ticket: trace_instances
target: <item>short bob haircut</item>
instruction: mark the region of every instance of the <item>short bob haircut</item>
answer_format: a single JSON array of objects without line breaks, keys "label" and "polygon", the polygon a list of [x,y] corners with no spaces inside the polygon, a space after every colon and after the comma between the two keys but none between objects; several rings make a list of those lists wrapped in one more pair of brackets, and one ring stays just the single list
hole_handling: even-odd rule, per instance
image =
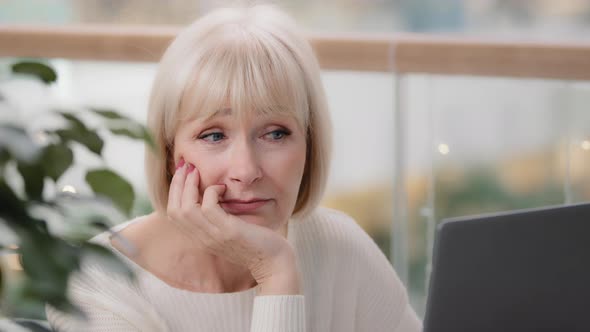
[{"label": "short bob haircut", "polygon": [[285,112],[295,117],[307,134],[307,150],[305,167],[292,217],[299,218],[306,216],[317,207],[323,195],[329,173],[331,152],[331,126],[329,113],[320,76],[320,68],[310,45],[291,18],[272,5],[254,5],[250,6],[218,9],[200,18],[181,32],[168,48],[162,58],[153,85],[150,98],[147,125],[154,137],[157,148],[153,151],[146,149],[145,165],[148,191],[154,209],[162,214],[166,212],[169,188],[174,168],[173,143],[179,124],[186,120],[209,117],[229,104],[239,118],[248,112],[267,114],[271,112]]}]

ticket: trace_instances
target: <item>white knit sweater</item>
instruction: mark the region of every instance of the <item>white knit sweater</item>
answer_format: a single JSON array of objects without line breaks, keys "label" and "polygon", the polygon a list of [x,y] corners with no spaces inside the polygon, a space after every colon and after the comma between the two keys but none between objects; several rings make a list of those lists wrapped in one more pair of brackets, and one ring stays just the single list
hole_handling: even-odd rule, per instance
[{"label": "white knit sweater", "polygon": [[[321,207],[310,217],[304,220],[291,220],[288,229],[288,240],[295,249],[302,277],[303,295],[267,296],[256,296],[257,287],[236,293],[197,293],[175,288],[162,281],[127,258],[111,246],[108,231],[99,235],[92,240],[114,251],[137,273],[136,282],[131,282],[101,266],[99,262],[86,262],[81,273],[70,280],[70,298],[87,314],[88,322],[63,314],[47,306],[48,319],[53,328],[61,332],[74,331],[291,331],[336,331],[340,332],[353,331],[422,331],[421,323],[409,303],[406,291],[390,264],[371,238],[348,215]],[[113,230],[118,231],[139,219],[135,219],[117,226]]]}]

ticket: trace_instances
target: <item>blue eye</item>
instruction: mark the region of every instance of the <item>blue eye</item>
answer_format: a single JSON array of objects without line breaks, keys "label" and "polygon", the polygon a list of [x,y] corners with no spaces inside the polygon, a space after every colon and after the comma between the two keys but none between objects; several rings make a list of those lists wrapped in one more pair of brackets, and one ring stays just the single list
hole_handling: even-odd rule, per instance
[{"label": "blue eye", "polygon": [[213,133],[208,133],[200,136],[197,138],[210,142],[217,142],[225,138],[224,134],[220,132],[211,132]]},{"label": "blue eye", "polygon": [[291,133],[285,130],[280,129],[268,133],[264,136],[268,136],[273,140],[281,140],[285,138],[287,136]]}]

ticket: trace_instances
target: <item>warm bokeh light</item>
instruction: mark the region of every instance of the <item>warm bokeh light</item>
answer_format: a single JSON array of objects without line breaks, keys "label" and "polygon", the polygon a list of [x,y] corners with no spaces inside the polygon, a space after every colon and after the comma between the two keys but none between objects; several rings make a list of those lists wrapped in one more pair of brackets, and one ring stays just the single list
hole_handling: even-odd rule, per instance
[{"label": "warm bokeh light", "polygon": [[446,144],[442,143],[438,145],[438,151],[443,155],[447,155],[450,151],[449,146]]},{"label": "warm bokeh light", "polygon": [[45,145],[49,140],[49,138],[46,133],[42,131],[37,131],[33,136],[34,141],[38,144],[41,145]]},{"label": "warm bokeh light", "polygon": [[585,140],[581,143],[581,147],[582,149],[587,151],[590,150],[590,140]]},{"label": "warm bokeh light", "polygon": [[70,185],[66,185],[62,188],[62,192],[73,193],[71,194],[76,194],[77,192],[75,188],[76,187],[74,187]]}]

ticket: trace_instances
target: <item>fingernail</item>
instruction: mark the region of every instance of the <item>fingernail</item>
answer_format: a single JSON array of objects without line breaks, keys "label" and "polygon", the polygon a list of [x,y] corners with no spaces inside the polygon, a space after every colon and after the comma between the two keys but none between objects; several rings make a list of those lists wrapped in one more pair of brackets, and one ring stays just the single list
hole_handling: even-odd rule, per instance
[{"label": "fingernail", "polygon": [[196,167],[192,164],[189,164],[188,167],[188,173],[192,172],[195,168]]},{"label": "fingernail", "polygon": [[185,162],[183,157],[181,157],[177,165],[176,169],[178,169],[182,167],[183,165],[184,167]]}]

